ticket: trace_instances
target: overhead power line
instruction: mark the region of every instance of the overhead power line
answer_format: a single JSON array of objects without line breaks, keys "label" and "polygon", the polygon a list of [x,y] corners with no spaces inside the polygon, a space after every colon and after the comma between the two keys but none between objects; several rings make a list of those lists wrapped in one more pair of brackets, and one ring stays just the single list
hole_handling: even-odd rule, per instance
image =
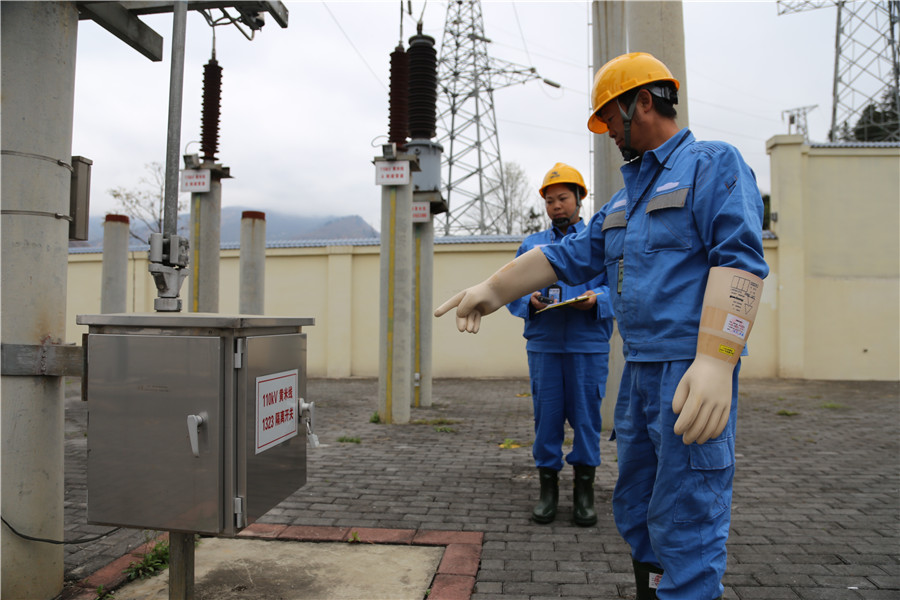
[{"label": "overhead power line", "polygon": [[323,1],[322,4],[354,51],[379,84],[388,92],[388,87],[382,80],[368,62],[353,42],[349,35],[345,31],[336,17],[329,8],[326,2]]}]

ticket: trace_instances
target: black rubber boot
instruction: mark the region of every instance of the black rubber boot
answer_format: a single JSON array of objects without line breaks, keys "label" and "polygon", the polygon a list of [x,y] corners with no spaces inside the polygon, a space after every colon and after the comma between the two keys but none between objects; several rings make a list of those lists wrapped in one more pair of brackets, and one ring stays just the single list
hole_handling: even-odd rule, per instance
[{"label": "black rubber boot", "polygon": [[636,588],[636,593],[635,600],[658,600],[655,590],[656,586],[650,587],[650,581],[651,574],[660,575],[664,572],[662,569],[648,563],[643,563],[632,559],[635,576]]},{"label": "black rubber boot", "polygon": [[594,506],[594,496],[593,487],[595,475],[595,467],[591,466],[578,465],[574,465],[573,498],[573,519],[576,525],[584,527],[592,526],[596,524],[598,519]]},{"label": "black rubber boot", "polygon": [[550,523],[556,518],[559,494],[558,475],[558,471],[550,468],[545,468],[539,467],[540,493],[540,498],[539,502],[535,507],[532,514],[532,518],[536,523],[545,524]]}]

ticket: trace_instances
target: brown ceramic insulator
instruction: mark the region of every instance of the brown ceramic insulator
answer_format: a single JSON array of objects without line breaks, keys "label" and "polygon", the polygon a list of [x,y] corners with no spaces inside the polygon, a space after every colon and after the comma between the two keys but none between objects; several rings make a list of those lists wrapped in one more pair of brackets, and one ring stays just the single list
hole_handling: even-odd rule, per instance
[{"label": "brown ceramic insulator", "polygon": [[433,37],[422,35],[420,30],[419,34],[410,38],[408,54],[409,58],[409,133],[411,139],[430,139],[436,136],[437,69],[437,60]]},{"label": "brown ceramic insulator", "polygon": [[405,148],[409,131],[408,92],[409,78],[409,59],[403,48],[399,46],[390,54],[390,79],[389,102],[389,142],[396,143],[398,149]]},{"label": "brown ceramic insulator", "polygon": [[213,57],[204,67],[203,90],[203,101],[201,125],[201,145],[202,157],[204,161],[215,161],[218,150],[219,126],[221,97],[222,69]]}]

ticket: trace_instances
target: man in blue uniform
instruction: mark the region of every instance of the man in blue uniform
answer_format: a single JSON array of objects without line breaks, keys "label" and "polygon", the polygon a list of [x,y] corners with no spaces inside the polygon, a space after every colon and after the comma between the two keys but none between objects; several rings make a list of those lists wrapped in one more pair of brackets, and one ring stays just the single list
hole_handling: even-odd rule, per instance
[{"label": "man in blue uniform", "polygon": [[679,83],[664,64],[647,53],[631,53],[615,58],[600,69],[594,79],[589,129],[613,139],[627,162],[622,168],[625,185],[591,220],[583,232],[560,243],[523,254],[484,282],[457,294],[434,312],[438,316],[457,306],[457,328],[476,333],[482,318],[510,299],[558,279],[578,283],[606,270],[624,348],[626,362],[615,413],[619,474],[612,504],[617,527],[631,548],[639,600],[710,600],[721,597],[731,507],[739,362],[761,298],[762,279],[769,273],[762,252],[762,202],[753,174],[736,149],[722,142],[697,142],[689,130],[680,130],[674,121]]},{"label": "man in blue uniform", "polygon": [[[540,481],[540,499],[531,515],[536,523],[550,523],[557,517],[559,472],[563,465],[564,422],[568,421],[574,432],[573,447],[566,460],[573,468],[573,521],[580,526],[593,526],[597,521],[593,491],[595,471],[600,462],[601,403],[608,371],[609,338],[612,330],[612,314],[605,274],[599,274],[586,283],[573,286],[561,281],[507,304],[508,311],[524,320],[524,332],[531,382],[535,424],[535,439],[532,450]],[[545,175],[540,191],[553,226],[525,238],[516,255],[553,244],[584,229],[585,225],[580,216],[581,201],[588,193],[581,174],[569,165],[558,163]],[[552,304],[584,297],[580,302],[550,308]]]}]

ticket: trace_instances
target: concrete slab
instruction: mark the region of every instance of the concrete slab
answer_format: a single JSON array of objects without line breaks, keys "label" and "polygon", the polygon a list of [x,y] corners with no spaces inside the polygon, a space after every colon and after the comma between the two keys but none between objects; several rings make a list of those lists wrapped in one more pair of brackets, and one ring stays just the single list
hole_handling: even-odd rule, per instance
[{"label": "concrete slab", "polygon": [[[444,547],[335,542],[309,543],[278,540],[203,538],[195,550],[195,600],[257,600],[261,598],[273,600],[359,600],[364,599],[423,600],[444,554]],[[115,600],[168,600],[168,570],[154,578],[127,583],[115,592]]]}]

